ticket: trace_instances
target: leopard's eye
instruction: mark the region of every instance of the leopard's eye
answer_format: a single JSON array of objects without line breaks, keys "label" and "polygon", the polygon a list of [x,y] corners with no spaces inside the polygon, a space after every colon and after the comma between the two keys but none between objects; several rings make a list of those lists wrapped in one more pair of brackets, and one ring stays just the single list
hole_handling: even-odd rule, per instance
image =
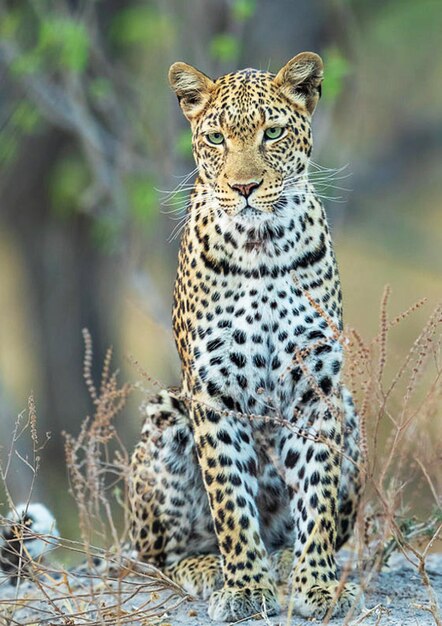
[{"label": "leopard's eye", "polygon": [[284,129],[281,127],[270,127],[272,128],[268,128],[264,131],[264,135],[265,139],[270,140],[275,140],[281,137],[283,133]]},{"label": "leopard's eye", "polygon": [[206,135],[206,138],[210,144],[219,145],[224,142],[224,137],[222,133],[218,132],[213,132],[215,133],[210,133]]}]

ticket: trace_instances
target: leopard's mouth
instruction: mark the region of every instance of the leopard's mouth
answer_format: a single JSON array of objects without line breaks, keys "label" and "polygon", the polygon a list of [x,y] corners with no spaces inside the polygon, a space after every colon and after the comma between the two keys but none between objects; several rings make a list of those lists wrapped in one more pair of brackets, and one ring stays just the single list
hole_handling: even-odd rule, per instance
[{"label": "leopard's mouth", "polygon": [[255,219],[264,220],[269,218],[273,212],[273,207],[269,207],[259,208],[248,202],[241,208],[238,208],[234,218],[238,218],[246,220],[251,219]]}]

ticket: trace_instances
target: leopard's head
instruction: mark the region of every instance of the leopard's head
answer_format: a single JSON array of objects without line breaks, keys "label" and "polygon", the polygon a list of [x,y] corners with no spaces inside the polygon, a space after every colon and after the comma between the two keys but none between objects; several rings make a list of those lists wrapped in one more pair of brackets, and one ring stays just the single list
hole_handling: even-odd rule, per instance
[{"label": "leopard's head", "polygon": [[321,93],[323,66],[321,58],[313,52],[304,52],[294,57],[277,74],[251,69],[242,70],[213,80],[193,67],[181,62],[173,63],[169,73],[169,80],[178,98],[182,111],[191,124],[193,151],[201,181],[207,190],[213,204],[230,216],[268,216],[284,204],[285,194],[305,172],[312,147],[311,118]]}]

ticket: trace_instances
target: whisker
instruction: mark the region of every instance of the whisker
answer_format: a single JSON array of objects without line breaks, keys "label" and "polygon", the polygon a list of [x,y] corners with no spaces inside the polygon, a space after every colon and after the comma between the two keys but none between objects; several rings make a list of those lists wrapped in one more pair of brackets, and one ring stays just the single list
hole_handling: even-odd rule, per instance
[{"label": "whisker", "polygon": [[[167,200],[160,201],[161,206],[171,207],[175,207],[184,206],[190,202],[191,200],[187,194],[185,196]],[[198,195],[198,200],[204,200],[213,196],[210,190],[206,192],[200,193]]]},{"label": "whisker", "polygon": [[290,196],[295,195],[303,195],[307,197],[316,197],[321,199],[339,202],[343,202],[345,199],[341,196],[332,196],[313,190],[293,188],[286,188],[280,196],[287,198],[285,199],[290,199]]},{"label": "whisker", "polygon": [[176,239],[188,222],[190,218],[190,215],[186,215],[179,223],[177,223],[169,236],[167,240],[168,243],[171,243]]},{"label": "whisker", "polygon": [[198,169],[198,166],[197,166],[187,174],[183,175],[184,176],[177,175],[173,175],[174,178],[180,178],[186,180],[187,180],[196,173],[197,173]]},{"label": "whisker", "polygon": [[328,177],[320,176],[309,176],[308,180],[313,183],[328,182],[330,182],[347,179],[351,177],[351,174],[345,174],[347,175],[337,176],[332,176]]},{"label": "whisker", "polygon": [[185,227],[189,220],[193,217],[199,216],[200,217],[206,214],[208,215],[211,211],[216,209],[216,206],[210,203],[206,203],[195,210],[187,211],[184,216],[177,216],[175,221],[177,222],[167,240],[170,243],[176,239],[180,234]]},{"label": "whisker", "polygon": [[337,171],[341,171],[349,167],[349,163],[344,164],[341,166],[336,168],[332,168],[321,165],[310,159],[309,164],[310,166],[314,167],[319,170],[332,172]]},{"label": "whisker", "polygon": [[192,189],[194,185],[191,183],[188,184],[189,179],[196,174],[198,170],[197,166],[196,168],[183,177],[182,176],[183,180],[172,190],[163,190],[155,188],[156,191],[160,193],[167,194],[167,197],[171,197],[175,195],[179,192],[185,189]]}]

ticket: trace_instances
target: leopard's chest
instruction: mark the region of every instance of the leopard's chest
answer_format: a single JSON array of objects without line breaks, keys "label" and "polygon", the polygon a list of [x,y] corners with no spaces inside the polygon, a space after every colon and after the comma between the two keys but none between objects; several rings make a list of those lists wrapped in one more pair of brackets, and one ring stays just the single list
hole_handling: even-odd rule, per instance
[{"label": "leopard's chest", "polygon": [[[312,334],[323,322],[304,296],[300,295],[289,273],[275,277],[271,276],[261,277],[230,276],[227,281],[223,277],[201,284],[202,289],[196,291],[192,289],[195,308],[191,331],[188,336],[193,376],[210,397],[222,398],[225,405],[238,408],[247,413],[267,414],[284,398],[293,392],[293,380],[291,373],[294,367],[294,357],[296,350],[311,341]],[[211,288],[206,294],[204,287],[209,284]]]}]

